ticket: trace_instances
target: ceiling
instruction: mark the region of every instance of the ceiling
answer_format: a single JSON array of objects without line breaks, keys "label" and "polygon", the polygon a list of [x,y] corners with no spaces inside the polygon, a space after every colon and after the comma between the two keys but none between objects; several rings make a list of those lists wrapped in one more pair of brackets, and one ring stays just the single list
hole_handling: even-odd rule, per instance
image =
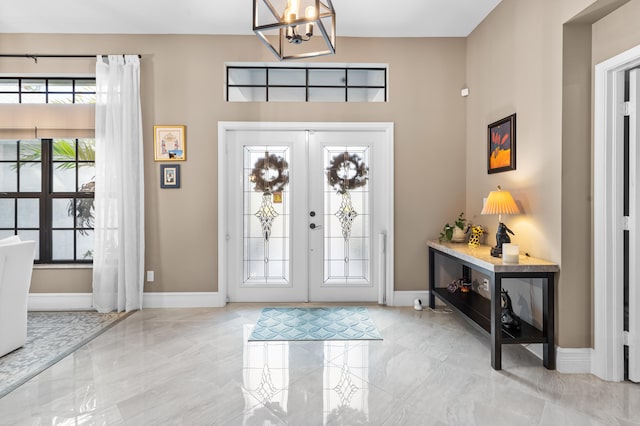
[{"label": "ceiling", "polygon": [[[0,17],[0,33],[83,33],[106,34],[252,34],[252,0],[54,0],[15,0],[3,1]],[[486,17],[501,0],[333,0],[336,16],[338,36],[369,37],[465,37]]]}]

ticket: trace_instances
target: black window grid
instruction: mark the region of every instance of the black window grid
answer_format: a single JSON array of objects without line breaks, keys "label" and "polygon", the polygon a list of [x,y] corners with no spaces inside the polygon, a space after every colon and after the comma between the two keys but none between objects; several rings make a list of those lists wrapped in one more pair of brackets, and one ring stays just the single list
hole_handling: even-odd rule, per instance
[{"label": "black window grid", "polygon": [[[96,96],[96,90],[88,91],[83,91],[78,89],[78,81],[84,81],[93,82],[93,87],[95,88],[95,78],[88,77],[80,78],[32,77],[0,77],[0,82],[7,81],[17,81],[17,90],[0,90],[0,94],[18,95],[18,103],[23,104],[23,95],[44,95],[46,104],[50,104],[50,95],[71,95],[71,104],[79,103],[86,104],[89,102],[77,102],[77,99],[84,96]],[[23,90],[23,82],[32,80],[45,81],[45,91],[31,91]],[[50,89],[50,82],[71,81],[71,91],[63,91]],[[0,89],[3,87],[0,83]]]},{"label": "black window grid", "polygon": [[[226,101],[229,102],[229,88],[266,88],[265,101],[269,103],[269,88],[305,88],[305,102],[309,102],[309,88],[326,89],[344,89],[344,102],[349,102],[349,98],[348,89],[382,89],[384,96],[383,102],[387,102],[387,67],[279,67],[257,66],[227,66],[226,71]],[[305,85],[269,84],[269,70],[305,70]],[[315,85],[309,84],[309,72],[315,70],[344,71],[345,75],[344,84],[338,85]],[[230,84],[230,71],[239,69],[250,70],[263,70],[265,74],[265,84]],[[383,81],[384,85],[349,85],[349,71],[378,71],[384,73]]]},{"label": "black window grid", "polygon": [[[78,150],[79,139],[68,138],[74,141],[75,151],[75,159],[64,161],[52,161],[53,139],[41,139],[41,161],[25,161],[20,159],[20,140],[16,140],[16,159],[0,160],[0,163],[17,163],[16,180],[17,192],[0,192],[0,199],[14,199],[13,214],[13,227],[0,227],[0,231],[13,231],[13,235],[18,235],[20,231],[39,231],[39,249],[38,258],[35,263],[55,264],[60,263],[83,263],[92,264],[92,259],[78,259],[77,234],[86,231],[93,231],[94,227],[79,226],[77,215],[73,214],[73,227],[53,227],[53,199],[73,199],[74,207],[77,206],[78,200],[94,198],[94,192],[83,192],[78,188],[79,176],[79,164],[86,163],[94,164],[94,161],[80,160],[78,156]],[[76,164],[74,168],[74,179],[76,192],[53,192],[53,173],[56,163],[66,163],[72,162]],[[21,186],[19,169],[22,163],[41,163],[41,192],[20,192]],[[52,250],[52,231],[74,231],[73,246],[73,258],[54,260]],[[18,203],[19,199],[39,199],[39,227],[18,227]]]}]

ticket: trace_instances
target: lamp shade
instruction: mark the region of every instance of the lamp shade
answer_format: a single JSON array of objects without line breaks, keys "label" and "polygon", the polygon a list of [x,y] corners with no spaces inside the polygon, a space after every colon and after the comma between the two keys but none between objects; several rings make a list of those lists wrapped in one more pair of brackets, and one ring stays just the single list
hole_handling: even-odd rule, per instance
[{"label": "lamp shade", "polygon": [[482,215],[520,214],[520,211],[515,201],[509,192],[502,190],[499,186],[497,191],[491,191],[481,212]]}]

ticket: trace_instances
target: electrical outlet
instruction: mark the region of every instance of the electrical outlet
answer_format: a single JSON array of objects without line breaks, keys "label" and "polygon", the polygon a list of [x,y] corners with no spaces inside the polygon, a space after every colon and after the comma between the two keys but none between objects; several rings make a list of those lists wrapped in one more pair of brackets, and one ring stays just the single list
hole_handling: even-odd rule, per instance
[{"label": "electrical outlet", "polygon": [[154,271],[147,271],[147,282],[153,282],[155,277],[154,276]]}]

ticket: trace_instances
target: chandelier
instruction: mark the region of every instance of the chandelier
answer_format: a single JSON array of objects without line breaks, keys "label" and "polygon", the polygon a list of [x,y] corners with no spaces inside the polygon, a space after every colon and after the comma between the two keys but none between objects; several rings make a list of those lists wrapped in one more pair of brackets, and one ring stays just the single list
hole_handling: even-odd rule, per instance
[{"label": "chandelier", "polygon": [[255,33],[279,60],[298,59],[335,54],[335,12],[331,0],[253,0],[253,29]]}]

